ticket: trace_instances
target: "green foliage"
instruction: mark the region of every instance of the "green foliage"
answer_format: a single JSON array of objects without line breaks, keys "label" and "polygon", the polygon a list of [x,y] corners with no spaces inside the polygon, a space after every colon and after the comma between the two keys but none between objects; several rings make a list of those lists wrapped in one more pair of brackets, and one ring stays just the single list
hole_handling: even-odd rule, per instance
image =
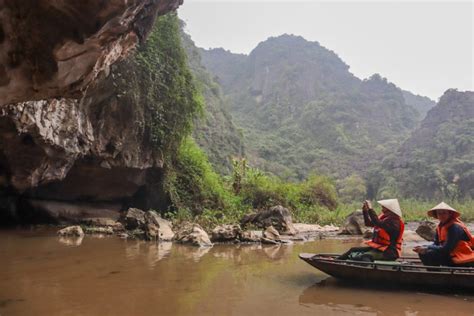
[{"label": "green foliage", "polygon": [[395,153],[385,158],[379,171],[384,179],[385,184],[381,189],[385,189],[390,185],[392,191],[396,190],[402,196],[418,199],[446,199],[451,200],[474,199],[474,121],[472,107],[474,103],[474,92],[459,92],[455,90],[448,90],[441,98],[438,104],[429,112],[422,123]]},{"label": "green foliage", "polygon": [[146,125],[151,142],[155,148],[164,154],[173,155],[182,139],[191,132],[192,121],[196,114],[202,111],[203,105],[203,99],[196,87],[191,73],[188,67],[186,54],[181,44],[179,20],[174,12],[158,18],[149,37],[146,42],[138,48],[138,52],[134,57],[136,78],[134,83],[138,102],[146,105],[147,114]]},{"label": "green foliage", "polygon": [[[246,167],[244,172],[240,171],[233,174],[244,175],[240,181],[240,189],[239,194],[243,203],[248,205],[255,209],[260,209],[270,207],[279,204],[289,208],[292,210],[296,210],[301,207],[312,206],[316,205],[333,211],[337,206],[337,194],[333,183],[326,177],[318,175],[312,175],[306,180],[298,183],[290,182],[286,182],[275,176],[267,174],[258,169]],[[236,164],[237,168],[241,169],[243,167]]]},{"label": "green foliage", "polygon": [[302,204],[307,205],[322,205],[326,207],[330,210],[335,210],[338,204],[337,201],[337,193],[333,182],[328,178],[324,176],[318,175],[313,174],[305,181],[301,185],[302,187],[300,200]]},{"label": "green foliage", "polygon": [[179,209],[186,208],[190,209],[194,214],[201,214],[206,209],[225,209],[231,207],[229,202],[231,199],[230,192],[224,188],[221,178],[213,169],[208,160],[206,155],[196,144],[192,138],[186,137],[179,146],[178,152],[175,158],[172,162],[172,167],[167,170],[167,180],[166,187],[171,196],[172,201],[174,206]]},{"label": "green foliage", "polygon": [[352,175],[342,180],[338,181],[337,185],[339,190],[338,190],[341,200],[345,203],[349,203],[353,201],[359,201],[364,200],[367,196],[367,189],[366,184],[363,178],[357,174],[352,174]]},{"label": "green foliage", "polygon": [[242,136],[233,123],[232,118],[228,112],[226,101],[225,101],[219,85],[204,67],[201,62],[201,57],[198,49],[189,36],[181,30],[182,43],[188,57],[188,64],[190,69],[193,74],[198,89],[203,96],[205,101],[205,108],[204,115],[197,117],[194,121],[193,137],[198,145],[205,151],[209,158],[209,160],[217,172],[224,174],[228,174],[232,171],[231,157],[244,156],[244,150]]}]

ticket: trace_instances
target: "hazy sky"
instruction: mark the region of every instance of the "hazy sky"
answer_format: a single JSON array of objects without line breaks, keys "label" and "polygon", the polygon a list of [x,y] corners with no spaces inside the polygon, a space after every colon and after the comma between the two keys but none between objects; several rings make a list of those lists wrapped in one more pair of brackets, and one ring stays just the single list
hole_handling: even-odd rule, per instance
[{"label": "hazy sky", "polygon": [[379,73],[400,87],[436,100],[449,88],[456,88],[460,90],[474,90],[474,67],[473,56],[474,50],[473,29],[474,1],[455,2],[423,1],[416,2],[400,1],[365,1],[326,2],[318,1],[273,1],[185,0],[177,13],[187,24],[186,30],[198,46],[206,48],[222,47],[236,53],[248,53],[260,42],[271,36],[277,36],[284,33],[300,35],[308,40],[320,42],[323,46],[336,52],[350,67],[350,71],[360,78],[365,78],[374,73]]}]

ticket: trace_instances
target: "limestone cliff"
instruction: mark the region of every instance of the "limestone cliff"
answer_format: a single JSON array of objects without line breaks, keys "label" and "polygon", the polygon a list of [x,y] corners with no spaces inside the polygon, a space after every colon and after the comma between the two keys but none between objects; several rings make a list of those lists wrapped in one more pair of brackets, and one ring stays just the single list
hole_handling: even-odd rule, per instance
[{"label": "limestone cliff", "polygon": [[85,89],[96,80],[100,73],[108,71],[111,64],[123,58],[138,41],[145,38],[152,25],[156,15],[163,14],[177,8],[183,0],[135,0],[83,1],[61,0],[57,1],[45,0],[1,0],[0,5],[0,105],[25,101],[47,99],[54,97],[80,97]]},{"label": "limestone cliff", "polygon": [[123,90],[127,82],[126,74],[132,66],[127,57],[132,48],[148,35],[156,16],[164,14],[176,8],[183,0],[89,1],[6,1],[0,1],[0,222],[32,214],[38,210],[57,220],[115,214],[131,202],[143,207],[150,198],[145,195],[148,178],[152,175],[155,182],[161,177],[163,163],[162,152],[153,150],[144,124],[146,113],[145,106],[137,107],[133,95],[126,96]]}]

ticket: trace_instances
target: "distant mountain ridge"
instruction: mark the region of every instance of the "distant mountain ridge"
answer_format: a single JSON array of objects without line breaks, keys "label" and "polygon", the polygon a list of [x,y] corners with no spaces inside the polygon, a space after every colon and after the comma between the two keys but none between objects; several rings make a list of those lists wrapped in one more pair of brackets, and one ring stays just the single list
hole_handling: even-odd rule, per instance
[{"label": "distant mountain ridge", "polygon": [[206,153],[215,170],[222,174],[229,174],[232,170],[232,157],[239,157],[245,154],[243,141],[240,133],[234,124],[232,118],[226,105],[220,85],[216,83],[209,72],[204,67],[201,60],[200,50],[196,47],[190,36],[182,31],[181,36],[183,46],[187,54],[189,67],[194,76],[195,81],[204,99],[205,106],[203,115],[195,120],[194,125],[193,136],[197,143]]},{"label": "distant mountain ridge", "polygon": [[448,89],[443,95],[436,106],[429,110],[426,117],[397,151],[394,157],[386,159],[383,164],[384,169],[391,170],[400,185],[402,195],[423,198],[474,198],[474,92],[470,91],[461,92],[454,89]]},{"label": "distant mountain ridge", "polygon": [[243,129],[247,151],[251,163],[270,172],[289,178],[301,179],[314,170],[341,179],[355,173],[364,174],[401,143],[418,124],[432,101],[402,90],[375,73],[370,79],[361,80],[349,72],[349,67],[336,53],[323,47],[317,42],[310,42],[299,36],[283,35],[262,41],[249,55],[234,54],[223,49],[199,50],[204,65],[214,76],[216,81],[221,84],[232,115],[236,124]]}]

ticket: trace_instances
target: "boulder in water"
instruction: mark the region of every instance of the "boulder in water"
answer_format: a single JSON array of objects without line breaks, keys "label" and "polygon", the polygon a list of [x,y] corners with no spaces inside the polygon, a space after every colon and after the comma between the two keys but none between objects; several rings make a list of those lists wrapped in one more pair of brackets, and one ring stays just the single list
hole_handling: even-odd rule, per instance
[{"label": "boulder in water", "polygon": [[267,227],[272,226],[281,234],[295,235],[297,232],[296,228],[294,227],[291,214],[289,210],[280,205],[278,205],[266,210],[244,216],[241,221],[242,228],[243,227],[248,224],[252,224],[260,228],[266,229]]},{"label": "boulder in water", "polygon": [[58,235],[64,237],[64,236],[68,236],[83,237],[84,235],[84,233],[81,227],[79,226],[69,226],[67,227],[62,229],[57,232]]},{"label": "boulder in water", "polygon": [[260,242],[263,235],[261,231],[243,231],[240,235],[240,241],[245,242]]},{"label": "boulder in water", "polygon": [[146,223],[145,218],[145,212],[139,209],[135,208],[129,208],[123,215],[122,220],[125,226],[125,228],[131,230],[144,227]]},{"label": "boulder in water", "polygon": [[208,234],[204,230],[200,225],[192,223],[184,223],[178,230],[174,237],[174,240],[181,243],[185,243],[200,247],[208,247],[213,245],[209,238]]},{"label": "boulder in water", "polygon": [[345,220],[343,225],[342,225],[340,234],[351,235],[360,235],[364,234],[367,230],[371,230],[365,226],[365,224],[362,210],[357,210],[347,216]]},{"label": "boulder in water", "polygon": [[234,241],[239,239],[242,232],[242,230],[240,226],[235,224],[236,225],[220,225],[214,228],[211,233],[211,240],[214,242],[219,242]]},{"label": "boulder in water", "polygon": [[266,229],[263,233],[263,238],[262,236],[261,241],[262,243],[273,244],[277,244],[281,242],[281,238],[279,232],[272,226],[270,226],[266,228]]},{"label": "boulder in water", "polygon": [[145,219],[147,223],[148,226],[154,226],[152,229],[158,228],[157,238],[158,240],[163,241],[169,241],[173,240],[174,234],[171,222],[164,219],[159,215],[155,212],[151,211],[149,211],[145,213]]}]

